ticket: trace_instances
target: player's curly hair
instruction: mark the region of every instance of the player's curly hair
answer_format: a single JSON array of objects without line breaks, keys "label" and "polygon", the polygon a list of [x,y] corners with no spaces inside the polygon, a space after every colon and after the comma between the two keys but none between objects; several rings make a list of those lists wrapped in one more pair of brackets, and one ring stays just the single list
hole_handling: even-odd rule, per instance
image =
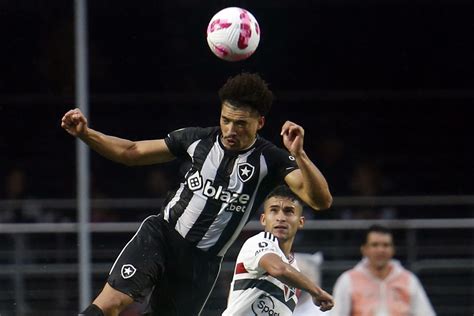
[{"label": "player's curly hair", "polygon": [[228,79],[218,92],[221,103],[222,104],[226,101],[237,107],[249,107],[258,111],[259,115],[267,115],[270,110],[274,98],[272,91],[268,88],[268,84],[256,73],[248,73],[244,72]]}]

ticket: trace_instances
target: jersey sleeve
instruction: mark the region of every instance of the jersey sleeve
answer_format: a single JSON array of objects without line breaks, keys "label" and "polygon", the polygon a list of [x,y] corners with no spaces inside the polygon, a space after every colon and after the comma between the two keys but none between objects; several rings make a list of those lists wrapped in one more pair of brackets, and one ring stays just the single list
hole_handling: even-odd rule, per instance
[{"label": "jersey sleeve", "polygon": [[197,140],[210,135],[214,132],[215,128],[186,127],[188,128],[183,128],[170,132],[164,140],[169,149],[174,156],[181,158],[187,154],[187,150],[190,145]]},{"label": "jersey sleeve", "polygon": [[271,147],[267,149],[265,153],[265,157],[268,161],[270,167],[269,169],[274,171],[276,177],[280,179],[285,179],[286,175],[299,168],[294,157],[290,153],[283,149],[279,148],[275,146],[271,146]]},{"label": "jersey sleeve", "polygon": [[270,233],[266,232],[262,232],[246,241],[242,249],[244,250],[244,256],[242,259],[244,266],[248,272],[264,273],[265,271],[259,267],[259,261],[265,254],[272,253],[279,255],[279,247],[278,242],[275,236]]}]

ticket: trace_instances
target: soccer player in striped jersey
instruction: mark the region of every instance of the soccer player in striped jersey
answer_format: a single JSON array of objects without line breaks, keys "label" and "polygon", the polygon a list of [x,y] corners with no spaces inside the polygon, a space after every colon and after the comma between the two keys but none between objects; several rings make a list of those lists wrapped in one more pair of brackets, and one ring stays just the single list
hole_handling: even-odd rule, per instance
[{"label": "soccer player in striped jersey", "polygon": [[281,149],[257,134],[264,125],[265,118],[271,107],[273,95],[264,80],[257,74],[243,73],[229,79],[218,92],[221,101],[220,114],[220,126],[204,128],[192,127],[176,130],[163,139],[132,141],[103,134],[88,127],[87,120],[79,109],[70,110],[63,116],[61,125],[70,134],[80,139],[100,154],[111,160],[131,166],[157,164],[180,158],[188,170],[179,187],[164,204],[161,212],[144,220],[137,232],[125,246],[112,267],[107,282],[99,295],[82,314],[89,316],[116,315],[135,300],[141,302],[151,295],[149,307],[152,312],[161,315],[199,315],[216,281],[223,256],[242,229],[272,189],[284,181],[305,202],[315,210],[327,209],[331,204],[332,198],[325,178],[304,151],[304,128],[287,120],[280,130],[285,149]]},{"label": "soccer player in striped jersey", "polygon": [[237,258],[234,274],[230,290],[227,309],[223,312],[223,316],[265,315],[277,315],[281,316],[292,315],[298,300],[299,290],[305,290],[313,297],[313,301],[323,311],[330,310],[334,304],[332,297],[300,272],[291,250],[297,231],[304,226],[303,208],[302,204],[296,196],[287,187],[283,185],[278,187],[269,194],[264,203],[264,209],[260,219],[261,223],[265,230],[247,240],[242,247]]}]

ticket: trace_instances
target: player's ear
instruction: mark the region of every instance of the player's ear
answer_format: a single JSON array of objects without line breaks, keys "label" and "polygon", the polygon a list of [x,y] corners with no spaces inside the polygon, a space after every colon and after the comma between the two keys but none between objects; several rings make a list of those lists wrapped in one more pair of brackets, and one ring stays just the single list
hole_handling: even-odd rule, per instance
[{"label": "player's ear", "polygon": [[300,216],[299,221],[298,229],[302,229],[304,226],[305,221],[305,217],[304,216]]},{"label": "player's ear", "polygon": [[265,118],[263,115],[259,117],[258,122],[258,130],[259,130],[264,126],[265,122]]},{"label": "player's ear", "polygon": [[262,226],[265,226],[266,221],[265,214],[266,213],[262,213],[260,216],[260,222]]}]

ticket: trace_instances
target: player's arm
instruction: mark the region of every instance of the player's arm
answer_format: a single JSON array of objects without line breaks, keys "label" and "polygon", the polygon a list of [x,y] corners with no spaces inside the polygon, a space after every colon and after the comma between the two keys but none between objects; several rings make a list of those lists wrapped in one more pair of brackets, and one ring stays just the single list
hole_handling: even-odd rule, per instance
[{"label": "player's arm", "polygon": [[286,121],[282,128],[281,134],[283,138],[283,142],[285,146],[290,152],[295,159],[299,169],[293,171],[285,177],[285,181],[291,189],[294,192],[306,203],[312,208],[317,210],[330,208],[332,201],[332,196],[329,190],[328,184],[325,178],[320,171],[309,158],[303,148],[304,136],[304,129],[300,126],[290,121]]},{"label": "player's arm", "polygon": [[133,141],[103,134],[88,127],[86,118],[78,108],[66,112],[62,119],[61,126],[70,134],[79,138],[91,148],[103,156],[113,161],[127,165],[145,165],[165,162],[173,160],[175,157],[171,152],[163,139],[139,141]]},{"label": "player's arm", "polygon": [[334,302],[332,296],[313,283],[310,279],[294,268],[289,264],[285,263],[279,256],[274,253],[267,253],[260,258],[258,265],[269,274],[285,284],[304,290],[310,294],[313,298],[314,303],[323,311],[329,310],[334,306]]}]

